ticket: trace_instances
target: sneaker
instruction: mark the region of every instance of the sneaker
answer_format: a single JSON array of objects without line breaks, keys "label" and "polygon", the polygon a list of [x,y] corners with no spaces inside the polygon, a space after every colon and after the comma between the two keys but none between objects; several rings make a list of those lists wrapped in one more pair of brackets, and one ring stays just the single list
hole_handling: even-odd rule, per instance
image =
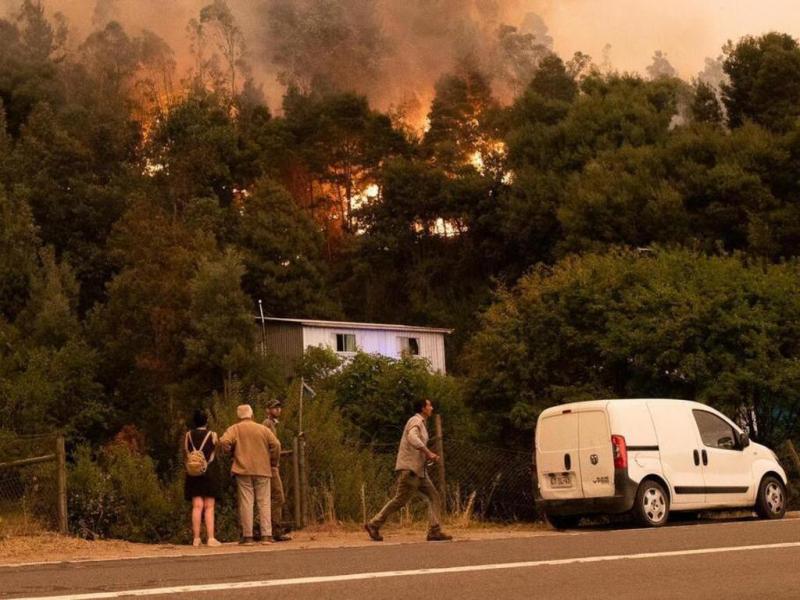
[{"label": "sneaker", "polygon": [[273,543],[273,537],[271,536],[264,536],[266,537],[262,537],[259,543],[263,545],[269,545]]},{"label": "sneaker", "polygon": [[292,537],[284,534],[282,533],[276,533],[278,534],[273,534],[272,539],[273,542],[278,542],[291,541]]},{"label": "sneaker", "polygon": [[242,545],[251,546],[255,544],[254,540],[252,536],[248,536],[250,537],[244,537],[240,540],[239,544]]},{"label": "sneaker", "polygon": [[449,541],[453,539],[452,536],[445,533],[440,530],[442,529],[435,529],[428,532],[427,537],[427,541]]},{"label": "sneaker", "polygon": [[194,538],[192,544],[193,547],[200,547],[201,545],[201,538]]},{"label": "sneaker", "polygon": [[369,535],[372,541],[376,541],[378,542],[383,541],[383,536],[381,535],[378,527],[369,523],[364,524],[364,528]]},{"label": "sneaker", "polygon": [[222,545],[222,543],[216,539],[215,538],[211,538],[207,540],[207,546],[212,547],[218,547]]}]

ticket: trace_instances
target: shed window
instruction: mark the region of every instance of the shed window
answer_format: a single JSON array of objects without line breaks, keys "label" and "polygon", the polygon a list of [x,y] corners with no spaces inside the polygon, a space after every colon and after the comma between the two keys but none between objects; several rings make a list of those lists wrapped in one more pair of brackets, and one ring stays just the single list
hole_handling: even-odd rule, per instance
[{"label": "shed window", "polygon": [[405,353],[411,355],[416,356],[420,354],[419,345],[419,339],[414,337],[400,337],[400,345],[401,353]]},{"label": "shed window", "polygon": [[355,334],[336,334],[336,348],[337,352],[356,352],[356,341]]}]

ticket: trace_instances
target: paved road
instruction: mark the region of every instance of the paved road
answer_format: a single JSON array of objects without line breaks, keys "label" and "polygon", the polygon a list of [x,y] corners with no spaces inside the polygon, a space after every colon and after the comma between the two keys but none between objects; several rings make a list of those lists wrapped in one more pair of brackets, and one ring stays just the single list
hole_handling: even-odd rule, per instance
[{"label": "paved road", "polygon": [[469,599],[589,598],[594,599],[721,598],[726,600],[763,597],[800,599],[800,518],[775,522],[749,520],[673,526],[657,530],[629,529],[593,529],[509,539],[442,543],[380,544],[357,548],[268,551],[172,558],[63,563],[22,567],[0,567],[0,598],[54,597],[119,598],[132,593],[152,598],[228,598],[235,599],[275,597],[286,599],[363,598],[371,600],[404,598]]}]

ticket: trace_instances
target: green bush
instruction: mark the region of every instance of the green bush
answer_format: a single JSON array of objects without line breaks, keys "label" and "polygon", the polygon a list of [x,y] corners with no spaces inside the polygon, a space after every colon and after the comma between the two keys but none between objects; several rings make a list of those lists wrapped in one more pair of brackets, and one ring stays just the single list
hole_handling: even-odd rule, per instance
[{"label": "green bush", "polygon": [[170,540],[179,541],[186,538],[187,507],[182,497],[182,480],[176,477],[171,483],[164,484],[157,477],[154,463],[149,457],[136,454],[125,445],[114,445],[103,449],[95,460],[88,447],[81,447],[76,451],[74,463],[70,469],[68,476],[69,502],[69,517],[71,530],[81,537],[94,538],[110,537],[142,542],[149,542]]}]

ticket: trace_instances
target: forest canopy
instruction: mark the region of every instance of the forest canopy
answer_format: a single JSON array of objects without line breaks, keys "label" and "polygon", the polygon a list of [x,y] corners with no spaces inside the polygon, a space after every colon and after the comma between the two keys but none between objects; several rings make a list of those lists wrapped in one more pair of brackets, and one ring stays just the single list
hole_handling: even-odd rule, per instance
[{"label": "forest canopy", "polygon": [[[241,28],[223,0],[204,6],[186,28],[193,54],[188,68],[161,37],[109,20],[78,40],[67,23],[34,0],[24,0],[0,25],[0,428],[22,433],[61,428],[76,442],[105,443],[124,425],[136,425],[157,459],[168,457],[191,408],[210,405],[234,383],[261,393],[282,393],[288,385],[274,359],[258,354],[254,316],[259,299],[271,316],[325,318],[441,326],[456,330],[448,341],[449,368],[464,384],[465,403],[486,419],[488,435],[523,441],[540,409],[555,402],[601,396],[670,395],[696,399],[758,418],[757,436],[770,440],[797,434],[800,349],[797,343],[800,227],[800,46],[794,37],[776,32],[729,42],[714,65],[719,78],[680,79],[661,51],[645,75],[618,71],[583,54],[560,58],[546,35],[500,28],[494,47],[468,47],[438,81],[424,121],[402,107],[378,110],[331,56],[304,53],[311,35],[291,13],[274,8],[271,18],[296,24],[279,43],[285,93],[281,104],[269,106],[251,66]],[[365,71],[383,68],[380,37],[354,37]]]}]

